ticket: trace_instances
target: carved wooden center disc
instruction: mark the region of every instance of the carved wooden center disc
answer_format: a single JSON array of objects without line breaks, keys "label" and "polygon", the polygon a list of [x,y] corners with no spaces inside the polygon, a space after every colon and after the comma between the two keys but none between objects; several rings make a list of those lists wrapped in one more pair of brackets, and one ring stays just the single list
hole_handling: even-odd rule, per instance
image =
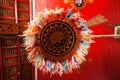
[{"label": "carved wooden center disc", "polygon": [[40,35],[40,44],[42,48],[46,53],[47,54],[51,55],[52,56],[62,56],[68,54],[69,54],[70,50],[71,51],[75,44],[75,37],[76,39],[75,33],[73,29],[68,23],[61,21],[54,21],[49,23],[44,27],[43,28]]}]

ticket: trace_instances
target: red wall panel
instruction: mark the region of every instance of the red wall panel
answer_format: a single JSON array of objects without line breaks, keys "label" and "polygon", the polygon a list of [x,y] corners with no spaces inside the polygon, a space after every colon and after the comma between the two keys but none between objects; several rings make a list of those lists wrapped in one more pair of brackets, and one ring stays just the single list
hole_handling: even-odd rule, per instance
[{"label": "red wall panel", "polygon": [[[38,70],[38,80],[120,80],[120,48],[119,50],[120,43],[120,39],[110,38],[97,38],[93,40],[95,40],[95,43],[92,43],[90,48],[89,53],[86,57],[86,58],[91,60],[91,62],[87,62],[86,64],[82,65],[80,69],[74,70],[73,73],[69,74],[62,74],[64,75],[60,77],[58,74],[54,75],[51,78],[49,74],[43,73],[42,72]],[[120,0],[93,0],[95,1],[91,4],[87,4],[85,8],[80,11],[83,18],[87,20],[97,15],[97,14],[101,14],[105,16],[108,20],[108,22],[104,24],[97,25],[92,27],[89,27],[93,30],[93,34],[112,34],[114,33],[114,29],[113,27],[109,28],[105,28],[106,25],[120,23],[120,4],[119,6]],[[63,3],[63,0],[35,0],[35,9],[36,13],[45,8],[49,8],[62,7],[66,9],[70,7],[70,6]]]}]

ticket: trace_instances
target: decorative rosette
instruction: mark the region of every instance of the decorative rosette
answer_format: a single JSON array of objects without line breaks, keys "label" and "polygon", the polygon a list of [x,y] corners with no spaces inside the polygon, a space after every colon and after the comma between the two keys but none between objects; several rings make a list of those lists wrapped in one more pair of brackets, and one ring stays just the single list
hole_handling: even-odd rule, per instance
[{"label": "decorative rosette", "polygon": [[24,42],[28,56],[27,59],[28,57],[29,62],[37,66],[40,70],[44,72],[53,74],[57,73],[61,75],[64,73],[68,73],[72,72],[73,69],[79,68],[81,63],[85,61],[85,55],[87,55],[90,44],[91,43],[93,42],[91,38],[91,32],[92,32],[87,26],[85,23],[86,23],[86,21],[80,17],[76,11],[74,10],[69,9],[68,11],[64,11],[64,9],[62,8],[58,9],[57,7],[55,10],[51,9],[44,9],[43,11],[39,12],[36,18],[29,22],[27,26],[28,28],[24,31],[23,35],[25,36],[24,41]]}]

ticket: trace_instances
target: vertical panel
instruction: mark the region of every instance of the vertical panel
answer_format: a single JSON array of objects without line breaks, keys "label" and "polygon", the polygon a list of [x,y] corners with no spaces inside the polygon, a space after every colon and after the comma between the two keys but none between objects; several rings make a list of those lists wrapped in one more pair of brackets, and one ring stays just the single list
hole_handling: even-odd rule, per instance
[{"label": "vertical panel", "polygon": [[0,80],[3,80],[3,66],[2,63],[3,65],[2,60],[2,47],[1,40],[1,36],[0,38],[0,76],[1,74]]},{"label": "vertical panel", "polygon": [[15,18],[16,18],[15,22],[18,23],[18,13],[17,4],[17,0],[14,1],[15,9]]}]

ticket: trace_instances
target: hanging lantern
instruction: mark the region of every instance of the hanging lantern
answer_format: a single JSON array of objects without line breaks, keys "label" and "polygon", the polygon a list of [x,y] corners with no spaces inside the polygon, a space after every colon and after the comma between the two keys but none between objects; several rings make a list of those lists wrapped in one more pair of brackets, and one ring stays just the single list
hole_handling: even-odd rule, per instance
[{"label": "hanging lantern", "polygon": [[77,7],[81,7],[83,4],[83,0],[75,0],[75,3]]},{"label": "hanging lantern", "polygon": [[94,1],[92,0],[64,0],[63,2],[66,4],[70,4],[73,9],[78,9],[76,10],[81,9],[85,7],[87,3],[92,3]]}]

